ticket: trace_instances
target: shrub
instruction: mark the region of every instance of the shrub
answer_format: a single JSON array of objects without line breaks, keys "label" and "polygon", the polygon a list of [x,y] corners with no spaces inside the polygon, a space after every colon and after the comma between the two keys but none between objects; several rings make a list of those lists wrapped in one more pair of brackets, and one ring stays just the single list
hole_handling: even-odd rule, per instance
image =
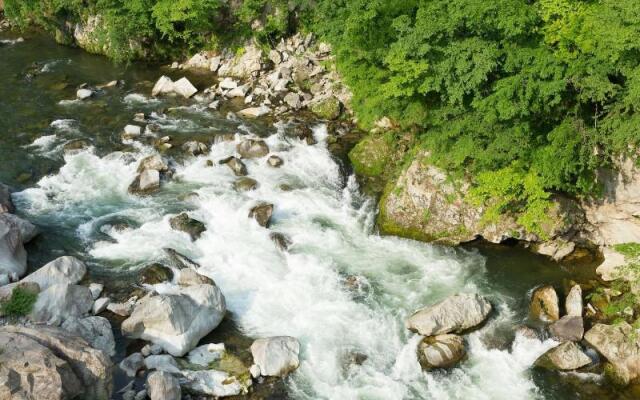
[{"label": "shrub", "polygon": [[30,313],[37,299],[38,294],[20,287],[16,287],[12,292],[10,299],[0,305],[3,315],[14,318],[17,317],[24,316]]}]

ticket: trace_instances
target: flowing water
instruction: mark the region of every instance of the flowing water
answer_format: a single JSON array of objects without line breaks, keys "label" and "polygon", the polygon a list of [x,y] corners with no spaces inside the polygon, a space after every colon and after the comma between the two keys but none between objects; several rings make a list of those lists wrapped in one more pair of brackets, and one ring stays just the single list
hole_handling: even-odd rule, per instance
[{"label": "flowing water", "polygon": [[[0,180],[20,189],[15,198],[20,214],[42,227],[43,234],[29,247],[31,269],[62,254],[74,254],[88,261],[93,278],[104,281],[109,289],[127,285],[140,267],[163,260],[165,246],[191,256],[222,289],[237,329],[248,337],[291,335],[301,340],[301,367],[287,379],[287,397],[298,399],[550,399],[583,398],[570,383],[585,387],[594,377],[580,374],[568,379],[531,370],[533,360],[556,343],[513,336],[514,327],[526,321],[527,293],[538,284],[551,283],[559,287],[570,272],[518,248],[494,247],[448,248],[374,234],[375,204],[360,193],[354,178],[345,174],[326,146],[327,129],[320,122],[313,127],[318,144],[311,147],[286,135],[287,125],[244,121],[222,112],[213,112],[196,100],[148,99],[152,83],[165,71],[147,65],[115,66],[103,58],[56,45],[38,35],[22,43],[0,48]],[[477,292],[487,296],[497,309],[487,324],[466,337],[470,355],[459,367],[446,372],[422,373],[414,351],[420,337],[405,330],[403,320],[414,310],[456,292]],[[141,198],[127,193],[140,159],[156,152],[148,143],[123,143],[119,134],[136,112],[147,112],[177,144],[194,137],[213,143],[210,153],[197,157],[175,157],[175,174],[156,195]],[[257,191],[235,192],[231,171],[216,161],[234,153],[235,145],[243,136],[262,136],[273,152],[285,159],[280,169],[269,168],[264,159],[246,161],[250,176],[260,182]],[[168,218],[184,210],[207,225],[207,230],[197,242],[170,228]],[[115,79],[125,80],[123,87],[106,89],[91,101],[73,101],[77,86],[85,82],[96,85]],[[246,215],[259,200],[275,204],[271,230],[260,227]],[[268,236],[272,230],[288,235],[293,243],[288,253],[278,250]],[[65,154],[63,145],[79,140],[89,141],[89,148]],[[214,139],[222,133],[235,133],[234,142]],[[115,229],[123,221],[127,229]]]}]

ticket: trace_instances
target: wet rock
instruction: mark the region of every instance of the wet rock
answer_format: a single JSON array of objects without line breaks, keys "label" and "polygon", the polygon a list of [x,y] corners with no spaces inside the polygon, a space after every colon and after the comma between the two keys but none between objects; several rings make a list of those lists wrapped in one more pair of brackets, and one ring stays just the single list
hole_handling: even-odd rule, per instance
[{"label": "wet rock", "polygon": [[590,364],[591,360],[580,348],[576,343],[570,342],[566,342],[549,350],[536,360],[534,364],[536,366],[552,370],[558,370],[563,371],[574,370]]},{"label": "wet rock", "polygon": [[12,201],[11,196],[11,190],[7,185],[0,183],[0,213],[11,213],[15,212],[15,208]]},{"label": "wet rock", "polygon": [[219,161],[219,164],[223,164],[228,166],[233,172],[237,176],[246,176],[248,173],[247,169],[245,165],[241,160],[236,157],[232,156]]},{"label": "wet rock", "polygon": [[532,317],[544,322],[551,322],[559,319],[559,302],[557,294],[555,290],[552,286],[543,286],[534,290],[530,305],[530,313]]},{"label": "wet rock", "polygon": [[571,316],[582,317],[583,306],[582,297],[582,290],[580,285],[574,285],[570,290],[565,301],[565,307],[567,315]]},{"label": "wet rock", "polygon": [[632,380],[640,376],[640,337],[632,326],[625,322],[611,325],[599,324],[594,325],[584,336],[585,341],[599,353],[606,358],[609,364],[605,369],[609,377],[619,384],[626,385]]},{"label": "wet rock", "polygon": [[520,336],[530,339],[539,340],[540,336],[538,332],[534,329],[530,327],[524,325],[520,325],[522,326],[518,326],[515,330],[515,335],[517,336],[515,337]]},{"label": "wet rock", "polygon": [[113,333],[109,322],[106,318],[94,316],[82,318],[68,318],[61,326],[62,329],[81,337],[89,343],[94,349],[101,350],[107,355],[111,357],[115,355],[115,342]]},{"label": "wet rock", "polygon": [[0,351],[0,398],[15,399],[36,399],[40,400],[72,398],[80,397],[89,399],[104,400],[110,399],[112,387],[111,362],[103,352],[93,349],[81,338],[74,336],[59,328],[47,327],[39,327],[35,329],[18,326],[0,326],[0,348],[4,349],[11,348],[11,351]]},{"label": "wet rock", "polygon": [[191,82],[185,77],[184,77],[173,83],[173,91],[178,94],[186,98],[189,98],[199,91],[191,84]]},{"label": "wet rock", "polygon": [[196,141],[189,141],[185,143],[184,143],[182,147],[183,150],[190,154],[194,156],[196,156],[204,154],[208,151],[208,147],[206,144]]},{"label": "wet rock", "polygon": [[94,92],[92,90],[84,88],[77,90],[76,95],[77,99],[80,100],[85,100],[93,96],[94,94]]},{"label": "wet rock", "polygon": [[341,112],[341,103],[337,98],[333,97],[328,98],[315,101],[310,107],[311,111],[319,117],[323,119],[332,120],[336,119],[340,116]]},{"label": "wet rock", "polygon": [[11,275],[16,274],[21,277],[26,271],[27,254],[23,246],[22,235],[20,231],[20,227],[10,218],[0,218],[0,273]]},{"label": "wet rock", "polygon": [[39,294],[37,299],[29,316],[32,321],[36,322],[45,323],[49,325],[58,325],[69,318],[85,316],[91,310],[93,303],[90,291],[87,287],[71,284],[63,283],[61,284],[53,284]]},{"label": "wet rock", "polygon": [[480,325],[488,316],[492,309],[491,304],[482,296],[475,294],[458,294],[449,297],[434,305],[423,308],[417,311],[410,317],[406,320],[406,327],[411,330],[425,336],[441,335],[447,333],[460,333]]},{"label": "wet rock", "polygon": [[25,277],[22,282],[33,282],[38,284],[41,290],[45,290],[53,285],[60,284],[76,284],[82,280],[86,274],[87,270],[83,262],[72,256],[62,256],[52,261]]},{"label": "wet rock", "polygon": [[160,189],[160,173],[156,170],[150,169],[146,169],[137,176],[131,184],[128,189],[130,193],[134,194],[145,195],[150,194]]},{"label": "wet rock", "polygon": [[272,111],[269,107],[262,105],[263,106],[255,107],[250,107],[239,111],[238,114],[239,115],[246,118],[257,118],[268,114]]},{"label": "wet rock", "polygon": [[170,169],[168,165],[162,158],[159,154],[155,154],[144,158],[141,160],[138,166],[137,171],[140,173],[146,170],[155,170],[161,172],[166,172]]},{"label": "wet rock", "polygon": [[188,356],[187,356],[189,363],[200,366],[207,367],[213,362],[220,360],[225,352],[225,348],[224,344],[217,344],[211,343],[209,344],[203,345],[195,348],[189,352]]},{"label": "wet rock", "polygon": [[250,209],[249,218],[252,218],[256,220],[260,226],[267,228],[269,227],[274,208],[272,204],[265,203],[261,203]]},{"label": "wet rock", "polygon": [[236,377],[232,377],[228,373],[220,371],[212,370],[192,371],[186,370],[182,372],[181,385],[192,393],[217,397],[234,396],[242,393],[243,387]]},{"label": "wet rock", "polygon": [[153,285],[165,282],[170,282],[173,278],[173,273],[171,269],[161,264],[155,263],[143,268],[138,277],[138,283],[140,284]]},{"label": "wet rock", "polygon": [[148,395],[151,400],[181,400],[182,396],[181,389],[178,378],[169,373],[162,371],[156,371],[149,374],[147,378],[146,384]]},{"label": "wet rock", "polygon": [[466,354],[463,337],[451,334],[446,334],[433,337],[428,337],[422,340],[418,346],[418,359],[423,369],[427,370],[435,368],[450,368],[457,364]]},{"label": "wet rock", "polygon": [[258,185],[258,182],[254,179],[247,177],[241,177],[235,181],[233,185],[235,190],[238,191],[250,191],[256,189]]},{"label": "wet rock", "polygon": [[584,329],[582,317],[571,316],[567,315],[549,325],[549,331],[553,338],[559,341],[580,341],[584,334]]},{"label": "wet rock", "polygon": [[171,266],[177,269],[181,269],[190,268],[196,270],[200,269],[200,265],[189,258],[173,249],[169,248],[163,248],[164,251],[168,257],[171,263]]},{"label": "wet rock", "polygon": [[171,373],[180,373],[180,370],[176,361],[171,355],[166,354],[164,355],[153,355],[147,356],[144,360],[144,365],[147,370],[154,370],[163,371]]},{"label": "wet rock", "polygon": [[250,348],[254,362],[260,369],[262,376],[273,376],[284,377],[299,367],[299,358],[300,344],[295,338],[287,336],[258,339],[254,341]]},{"label": "wet rock", "polygon": [[66,142],[63,146],[63,152],[66,154],[74,154],[82,150],[89,148],[92,144],[88,141],[83,139],[76,139]]},{"label": "wet rock", "polygon": [[205,284],[213,285],[214,281],[207,277],[198,273],[192,268],[186,268],[179,271],[178,284],[182,286],[187,286]]},{"label": "wet rock", "polygon": [[174,217],[170,218],[169,222],[172,229],[184,232],[190,236],[192,241],[199,239],[201,235],[206,229],[205,225],[201,222],[197,220],[190,218],[187,213],[182,213]]},{"label": "wet rock", "polygon": [[103,297],[96,300],[95,301],[92,307],[92,313],[95,315],[99,314],[105,310],[106,310],[110,303],[110,299],[107,297]]},{"label": "wet rock", "polygon": [[119,367],[130,377],[135,377],[138,371],[144,368],[144,358],[141,353],[137,352],[130,355],[125,358],[120,362]]},{"label": "wet rock", "polygon": [[139,301],[130,317],[122,323],[122,332],[127,337],[144,339],[160,345],[169,353],[177,357],[184,355],[196,345],[200,339],[217,327],[222,320],[226,311],[225,299],[218,287],[214,285],[201,284],[185,287],[177,286],[167,293],[150,293]]},{"label": "wet rock", "polygon": [[35,238],[39,233],[38,228],[30,222],[19,217],[13,214],[7,213],[0,213],[0,220],[9,220],[18,227],[18,229],[20,232],[22,243],[25,244],[29,242]]},{"label": "wet rock", "polygon": [[291,241],[285,234],[278,232],[271,232],[269,236],[279,250],[284,251],[288,250],[289,246],[291,245]]},{"label": "wet rock", "polygon": [[266,156],[269,152],[269,148],[266,143],[262,140],[256,139],[246,139],[237,145],[236,150],[241,157],[247,159],[258,158]]},{"label": "wet rock", "polygon": [[271,155],[267,160],[268,165],[274,168],[278,168],[283,165],[284,161],[278,156],[274,155]]}]

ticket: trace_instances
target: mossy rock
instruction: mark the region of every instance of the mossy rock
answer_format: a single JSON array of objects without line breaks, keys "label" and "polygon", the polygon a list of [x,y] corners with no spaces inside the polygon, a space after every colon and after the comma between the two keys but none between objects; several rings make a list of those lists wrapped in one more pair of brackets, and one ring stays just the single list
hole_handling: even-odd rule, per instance
[{"label": "mossy rock", "polygon": [[359,142],[349,153],[349,157],[357,174],[369,177],[376,177],[381,175],[385,170],[393,151],[393,147],[392,143],[387,136],[381,135],[369,135]]},{"label": "mossy rock", "polygon": [[147,266],[140,272],[138,279],[138,284],[146,284],[151,285],[169,281],[173,280],[173,273],[171,269],[161,264],[155,263]]},{"label": "mossy rock", "polygon": [[333,120],[337,119],[341,114],[341,103],[337,98],[333,97],[329,97],[315,103],[310,107],[312,112],[322,119]]}]

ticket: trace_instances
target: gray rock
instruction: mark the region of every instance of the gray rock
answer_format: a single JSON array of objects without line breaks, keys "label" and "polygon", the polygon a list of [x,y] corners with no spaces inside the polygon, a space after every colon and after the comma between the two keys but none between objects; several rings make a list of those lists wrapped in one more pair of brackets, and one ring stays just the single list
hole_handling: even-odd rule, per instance
[{"label": "gray rock", "polygon": [[193,285],[206,284],[213,285],[214,281],[207,277],[198,273],[194,269],[190,268],[180,270],[177,283],[182,286],[189,286]]},{"label": "gray rock", "polygon": [[197,220],[190,218],[187,213],[182,213],[174,217],[170,218],[169,222],[172,229],[180,231],[187,233],[190,237],[192,241],[199,239],[201,235],[206,229],[205,225],[201,222]]},{"label": "gray rock", "polygon": [[240,394],[243,388],[239,381],[225,372],[213,370],[208,370],[194,371],[186,370],[182,372],[183,376],[180,384],[190,392],[202,395],[218,397],[234,396]]},{"label": "gray rock", "polygon": [[530,313],[532,317],[544,322],[551,322],[559,319],[559,302],[557,294],[555,290],[552,286],[542,286],[533,291],[530,306]]},{"label": "gray rock", "polygon": [[204,367],[208,367],[212,362],[217,361],[221,359],[225,351],[225,347],[223,343],[217,344],[210,343],[195,348],[189,352],[187,356],[189,363],[200,366]]},{"label": "gray rock", "polygon": [[11,190],[7,185],[0,183],[0,213],[11,213],[15,212],[15,208],[12,201],[11,196]]},{"label": "gray rock", "polygon": [[229,78],[225,78],[219,83],[219,87],[224,90],[230,90],[234,89],[238,87],[238,83],[234,80]]},{"label": "gray rock", "polygon": [[93,96],[94,94],[94,92],[92,90],[84,88],[77,90],[76,95],[77,99],[81,100],[85,100]]},{"label": "gray rock", "polygon": [[574,285],[570,290],[565,301],[565,307],[567,315],[571,316],[582,317],[583,308],[582,295],[582,290],[580,285]]},{"label": "gray rock", "polygon": [[183,150],[192,155],[195,156],[201,155],[206,153],[209,147],[205,144],[197,141],[189,141],[185,143],[184,143],[182,147]]},{"label": "gray rock", "polygon": [[[0,382],[6,382],[0,385],[0,398],[27,399],[35,399],[42,400],[79,397],[88,399],[107,400],[111,398],[112,382],[111,361],[103,352],[92,348],[81,338],[70,334],[59,328],[41,326],[35,329],[18,326],[0,326],[0,348],[13,350],[0,352]],[[6,397],[7,388],[13,397]]]},{"label": "gray rock", "polygon": [[145,389],[141,390],[135,394],[134,400],[145,400],[147,397],[147,391],[148,390]]},{"label": "gray rock", "polygon": [[263,106],[255,107],[250,107],[239,111],[238,114],[239,115],[243,117],[250,118],[257,118],[268,114],[272,111],[269,107],[262,105]]},{"label": "gray rock", "polygon": [[236,157],[232,156],[219,161],[219,164],[223,164],[228,166],[233,172],[237,176],[246,176],[248,173],[247,169],[245,165],[241,160]]},{"label": "gray rock", "polygon": [[200,265],[189,258],[173,249],[165,248],[164,251],[167,255],[171,263],[171,266],[177,269],[191,268],[197,271],[200,267]]},{"label": "gray rock", "polygon": [[37,294],[40,292],[40,286],[36,283],[29,282],[25,282],[19,281],[21,282],[15,282],[10,284],[4,285],[0,287],[0,302],[6,301],[10,299],[15,288],[19,288],[30,293]]},{"label": "gray rock", "polygon": [[19,276],[23,276],[26,271],[27,265],[27,254],[23,246],[22,234],[18,225],[11,218],[0,218],[0,273],[11,275],[13,272]]},{"label": "gray rock", "polygon": [[457,364],[466,354],[463,337],[451,334],[445,334],[432,337],[428,337],[422,340],[418,347],[418,359],[423,369],[427,370],[435,368],[450,368]]},{"label": "gray rock", "polygon": [[104,351],[106,355],[111,357],[115,355],[115,342],[113,333],[109,322],[106,318],[94,316],[82,318],[69,318],[61,324],[62,329],[77,335],[85,339],[93,348]]},{"label": "gray rock", "polygon": [[178,379],[171,374],[163,371],[155,371],[148,375],[146,384],[149,397],[152,400],[181,400],[182,397],[180,384]]},{"label": "gray rock", "polygon": [[120,362],[119,367],[130,377],[135,377],[138,371],[144,367],[144,358],[141,353],[136,352],[130,355],[125,358]]},{"label": "gray rock", "polygon": [[180,373],[180,369],[176,361],[171,355],[166,354],[164,355],[153,355],[147,356],[144,360],[144,365],[147,370],[154,370],[163,371],[171,373]]},{"label": "gray rock", "polygon": [[88,287],[94,300],[98,299],[104,288],[104,284],[94,283],[90,283]]},{"label": "gray rock", "polygon": [[25,244],[29,242],[39,234],[38,228],[30,222],[19,217],[13,214],[7,213],[0,213],[0,220],[7,219],[14,223],[18,228],[21,235],[22,243]]},{"label": "gray rock", "polygon": [[125,126],[124,131],[123,137],[127,138],[128,139],[139,137],[142,133],[142,129],[141,127],[137,125],[132,125],[130,124]]},{"label": "gray rock", "polygon": [[152,90],[152,96],[157,96],[161,94],[165,94],[172,93],[174,88],[173,82],[170,77],[165,76],[161,76],[154,86]]},{"label": "gray rock", "polygon": [[411,330],[425,336],[441,335],[447,333],[460,333],[477,326],[485,321],[492,309],[491,304],[483,297],[476,294],[458,294],[449,297],[434,305],[425,307],[417,311],[410,317],[406,320],[406,327]]},{"label": "gray rock", "polygon": [[152,169],[146,169],[139,174],[134,180],[129,187],[129,192],[133,194],[137,194],[144,195],[152,193],[156,191],[160,188],[160,176],[159,171]]},{"label": "gray rock", "polygon": [[574,370],[585,366],[591,364],[591,359],[580,349],[578,345],[573,342],[566,342],[549,350],[535,361],[534,365],[540,367],[553,370],[559,370],[563,371]]},{"label": "gray rock", "polygon": [[584,334],[584,329],[582,317],[571,316],[567,315],[556,321],[549,326],[549,330],[553,338],[559,341],[580,341]]},{"label": "gray rock", "polygon": [[246,191],[250,191],[256,189],[258,185],[258,182],[254,179],[247,177],[240,177],[235,181],[233,185],[235,190],[241,192]]},{"label": "gray rock", "polygon": [[189,98],[199,91],[191,84],[191,82],[185,77],[184,77],[173,83],[173,91],[178,94],[186,98]]},{"label": "gray rock", "polygon": [[55,284],[50,286],[39,294],[37,299],[29,316],[35,322],[45,323],[51,325],[58,325],[68,319],[75,317],[81,317],[87,314],[92,309],[93,301],[89,289],[83,286],[61,283],[63,284]]},{"label": "gray rock", "polygon": [[134,296],[123,303],[109,303],[106,307],[106,309],[117,315],[128,317],[132,313],[137,301],[137,297]]},{"label": "gray rock", "polygon": [[293,92],[289,92],[284,98],[284,101],[288,106],[294,110],[298,110],[303,107],[302,106],[302,102],[299,94]]},{"label": "gray rock", "polygon": [[269,148],[266,143],[262,140],[256,139],[246,139],[237,145],[236,150],[241,157],[247,159],[258,158],[266,156],[269,152]]},{"label": "gray rock", "polygon": [[248,216],[256,220],[260,226],[268,228],[270,224],[274,208],[272,204],[265,203],[261,203],[251,208],[250,212]]},{"label": "gray rock", "polygon": [[103,297],[96,300],[95,301],[92,307],[92,313],[95,315],[99,314],[105,310],[106,310],[108,306],[110,303],[110,299],[107,297]]},{"label": "gray rock", "polygon": [[284,377],[299,367],[299,358],[300,344],[295,338],[287,336],[281,336],[277,337],[265,338],[255,340],[250,347],[254,362],[260,369],[262,376],[275,376]]},{"label": "gray rock", "polygon": [[584,336],[585,341],[599,353],[606,358],[610,365],[609,370],[609,375],[616,383],[626,385],[632,380],[640,376],[640,337],[632,326],[625,322],[612,325],[597,324],[592,327]]},{"label": "gray rock", "polygon": [[155,154],[150,156],[149,156],[142,159],[139,164],[137,170],[139,173],[145,170],[155,170],[161,172],[165,172],[169,170],[169,167],[159,154]]},{"label": "gray rock", "polygon": [[224,317],[226,310],[225,299],[218,287],[214,285],[201,284],[186,287],[178,286],[169,293],[150,293],[139,301],[130,317],[122,323],[122,331],[125,336],[147,340],[160,345],[169,353],[175,356],[180,357],[196,346],[199,340],[217,327]]},{"label": "gray rock", "polygon": [[165,282],[170,282],[173,278],[173,272],[170,268],[158,263],[154,263],[144,267],[140,272],[137,279],[137,282],[142,285],[153,285]]},{"label": "gray rock", "polygon": [[62,256],[52,261],[25,277],[22,282],[33,282],[38,284],[42,291],[54,285],[61,284],[68,284],[66,285],[76,284],[82,280],[86,274],[87,269],[83,262],[72,256]]}]

